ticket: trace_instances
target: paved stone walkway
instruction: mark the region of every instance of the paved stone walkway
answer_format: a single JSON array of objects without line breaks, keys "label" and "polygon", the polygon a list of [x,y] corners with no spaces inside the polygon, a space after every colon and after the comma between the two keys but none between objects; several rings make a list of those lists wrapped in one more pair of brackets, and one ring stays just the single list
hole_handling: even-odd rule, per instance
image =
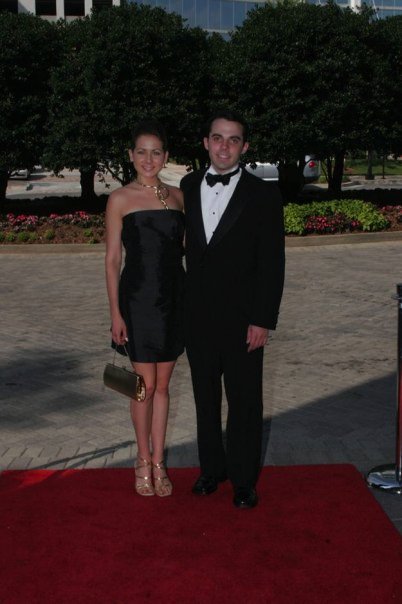
[{"label": "paved stone walkway", "polygon": [[[395,462],[396,351],[397,305],[391,298],[395,291],[395,284],[402,281],[402,237],[394,234],[390,241],[370,236],[332,239],[318,238],[288,240],[287,253],[287,279],[279,325],[266,349],[264,386],[265,406],[264,458],[267,465],[352,463],[364,472],[379,464]],[[102,372],[105,361],[110,359],[108,310],[104,284],[103,247],[38,246],[0,247],[0,340],[0,469],[132,466],[134,457],[133,433],[125,400],[102,386]],[[172,381],[172,401],[167,441],[169,466],[197,466],[195,415],[187,361],[184,355],[178,362]],[[376,497],[401,532],[402,528],[402,497],[376,492]]]}]

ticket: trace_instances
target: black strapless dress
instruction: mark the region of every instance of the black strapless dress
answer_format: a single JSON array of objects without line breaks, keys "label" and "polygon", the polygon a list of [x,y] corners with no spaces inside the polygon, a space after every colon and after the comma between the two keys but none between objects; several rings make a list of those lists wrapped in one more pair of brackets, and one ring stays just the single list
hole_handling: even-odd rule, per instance
[{"label": "black strapless dress", "polygon": [[[163,210],[134,211],[123,217],[122,240],[126,252],[124,268],[121,274],[119,289],[119,297],[120,311],[127,327],[128,335],[127,351],[131,360],[139,362],[165,362],[175,360],[184,351],[183,319],[184,270],[183,261],[184,214],[178,210]],[[118,352],[124,354],[124,347],[116,346]]]}]

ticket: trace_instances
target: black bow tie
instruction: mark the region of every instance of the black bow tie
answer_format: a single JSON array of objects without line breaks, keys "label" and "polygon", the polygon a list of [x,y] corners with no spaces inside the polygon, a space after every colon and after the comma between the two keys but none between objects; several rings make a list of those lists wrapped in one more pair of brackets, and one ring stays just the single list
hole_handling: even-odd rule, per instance
[{"label": "black bow tie", "polygon": [[226,174],[214,174],[207,172],[205,176],[207,184],[211,187],[215,185],[220,182],[224,185],[228,185],[232,176],[236,175],[239,172],[240,168],[239,166],[236,170],[230,173]]}]

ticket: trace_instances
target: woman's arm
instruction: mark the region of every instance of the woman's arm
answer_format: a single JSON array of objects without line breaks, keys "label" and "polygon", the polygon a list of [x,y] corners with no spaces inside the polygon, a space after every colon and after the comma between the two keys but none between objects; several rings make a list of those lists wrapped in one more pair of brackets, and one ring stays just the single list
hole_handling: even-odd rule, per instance
[{"label": "woman's arm", "polygon": [[119,203],[119,192],[117,191],[111,194],[107,203],[106,210],[106,255],[105,260],[106,284],[110,310],[112,339],[117,344],[124,344],[127,340],[127,330],[119,309],[119,297],[118,292],[122,258],[122,247],[121,234],[122,226],[121,203]]}]

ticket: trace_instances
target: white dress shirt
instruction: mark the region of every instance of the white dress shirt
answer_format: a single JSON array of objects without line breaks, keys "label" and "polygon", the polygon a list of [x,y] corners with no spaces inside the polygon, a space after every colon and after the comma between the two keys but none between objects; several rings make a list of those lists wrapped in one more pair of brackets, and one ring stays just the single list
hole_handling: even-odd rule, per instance
[{"label": "white dress shirt", "polygon": [[[241,168],[238,173],[231,177],[229,184],[225,185],[218,183],[212,187],[208,185],[204,176],[201,185],[201,205],[204,227],[207,243],[209,243],[232,196],[241,175]],[[212,174],[218,174],[212,166],[207,171]],[[233,166],[226,174],[236,170],[237,166]]]}]

